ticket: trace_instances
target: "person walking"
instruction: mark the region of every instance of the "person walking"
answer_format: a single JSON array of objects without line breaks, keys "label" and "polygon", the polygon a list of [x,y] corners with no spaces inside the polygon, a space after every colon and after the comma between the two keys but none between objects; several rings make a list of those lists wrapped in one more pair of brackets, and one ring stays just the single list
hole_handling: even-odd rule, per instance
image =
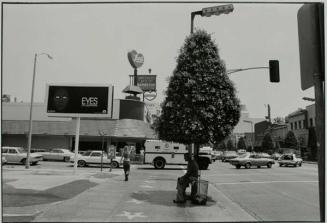
[{"label": "person walking", "polygon": [[130,154],[129,147],[127,146],[125,146],[123,150],[122,158],[121,159],[121,163],[123,160],[123,166],[125,177],[125,181],[128,181],[128,177],[130,172]]}]

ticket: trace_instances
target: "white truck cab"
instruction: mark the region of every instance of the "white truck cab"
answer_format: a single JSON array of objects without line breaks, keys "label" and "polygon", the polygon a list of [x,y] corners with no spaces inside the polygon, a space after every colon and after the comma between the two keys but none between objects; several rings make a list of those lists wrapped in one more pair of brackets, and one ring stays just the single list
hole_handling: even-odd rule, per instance
[{"label": "white truck cab", "polygon": [[[172,142],[168,142],[160,140],[146,140],[145,144],[144,157],[144,164],[152,164],[155,168],[159,169],[163,169],[167,165],[188,165],[184,158],[184,154],[188,152],[187,147],[183,144],[176,143]],[[199,158],[198,163],[200,169],[207,169],[209,164],[212,162],[210,154],[205,154],[199,153]]]}]

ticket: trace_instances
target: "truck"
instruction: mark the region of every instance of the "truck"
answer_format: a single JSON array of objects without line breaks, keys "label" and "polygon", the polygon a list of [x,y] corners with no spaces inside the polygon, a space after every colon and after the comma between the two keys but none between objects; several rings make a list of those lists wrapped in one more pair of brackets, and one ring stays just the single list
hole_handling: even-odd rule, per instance
[{"label": "truck", "polygon": [[[167,165],[187,165],[187,163],[184,159],[184,154],[188,152],[186,145],[178,143],[159,140],[146,140],[145,144],[144,157],[144,164],[149,164],[153,165],[157,169],[163,169]],[[197,159],[198,164],[200,170],[208,169],[208,165],[212,163],[211,153],[199,152]]]}]

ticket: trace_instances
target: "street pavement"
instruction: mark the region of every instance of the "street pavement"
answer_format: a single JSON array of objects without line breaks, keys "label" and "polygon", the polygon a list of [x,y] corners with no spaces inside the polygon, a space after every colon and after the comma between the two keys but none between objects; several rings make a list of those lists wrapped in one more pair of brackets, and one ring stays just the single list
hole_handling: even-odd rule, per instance
[{"label": "street pavement", "polygon": [[[12,222],[24,221],[45,222],[165,222],[237,222],[264,221],[319,221],[319,209],[316,189],[308,189],[308,187],[317,187],[316,165],[306,166],[302,168],[281,168],[275,166],[271,169],[264,168],[247,170],[243,169],[237,170],[227,163],[216,162],[210,165],[210,170],[201,171],[202,178],[210,180],[207,205],[203,206],[191,204],[189,200],[186,204],[178,205],[172,202],[176,195],[176,179],[185,173],[184,166],[175,166],[157,170],[148,165],[132,165],[130,180],[125,183],[122,169],[114,169],[110,173],[106,167],[101,173],[98,168],[79,168],[75,175],[72,168],[43,168],[37,166],[27,170],[21,166],[3,167],[2,175],[3,185],[3,195],[8,201],[4,202],[3,213],[3,221]],[[34,195],[29,198],[23,199],[25,195]],[[20,196],[14,198],[12,194],[19,194]]]}]

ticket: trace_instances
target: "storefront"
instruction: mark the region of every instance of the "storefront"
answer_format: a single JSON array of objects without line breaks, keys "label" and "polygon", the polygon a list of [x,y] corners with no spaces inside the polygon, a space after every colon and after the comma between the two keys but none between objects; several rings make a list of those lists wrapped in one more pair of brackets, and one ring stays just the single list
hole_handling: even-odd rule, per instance
[{"label": "storefront", "polygon": [[[143,101],[137,101],[121,99],[115,99],[113,105],[113,119],[107,119],[96,118],[90,119],[81,119],[80,125],[79,144],[79,150],[107,150],[110,145],[116,145],[117,151],[125,145],[133,145],[136,149],[136,153],[139,153],[143,146],[146,139],[155,139],[156,135],[149,122],[150,115]],[[45,104],[38,103],[33,106],[32,147],[33,148],[40,148],[48,150],[55,148],[65,148],[73,151],[75,145],[76,123],[74,119],[68,118],[63,118],[47,117],[45,113]],[[27,147],[29,120],[29,103],[2,103],[2,146],[16,146]]]}]

